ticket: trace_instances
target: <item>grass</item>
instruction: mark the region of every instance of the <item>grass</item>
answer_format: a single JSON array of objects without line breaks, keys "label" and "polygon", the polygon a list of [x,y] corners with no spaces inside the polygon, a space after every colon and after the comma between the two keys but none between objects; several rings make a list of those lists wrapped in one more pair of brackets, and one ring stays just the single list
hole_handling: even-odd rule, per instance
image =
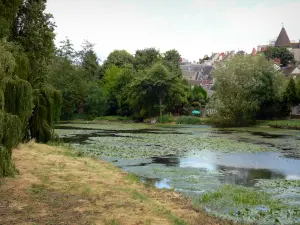
[{"label": "grass", "polygon": [[298,119],[291,119],[289,120],[277,120],[259,121],[258,124],[260,126],[268,126],[274,128],[294,129],[300,129],[300,120]]},{"label": "grass", "polygon": [[144,195],[135,190],[133,190],[132,195],[133,199],[137,199],[143,201],[147,200],[147,196]]},{"label": "grass", "polygon": [[32,184],[31,187],[25,189],[26,192],[34,196],[40,195],[41,194],[45,191],[46,187],[45,185],[41,184]]},{"label": "grass", "polygon": [[109,219],[111,220],[105,221],[105,225],[121,225],[121,224],[118,220],[114,219]]},{"label": "grass", "polygon": [[165,114],[167,115],[160,116],[158,117],[157,122],[160,123],[171,123],[175,121],[175,120],[172,114]]},{"label": "grass", "polygon": [[252,206],[267,205],[271,208],[275,208],[282,207],[282,204],[277,200],[272,200],[271,196],[265,192],[259,191],[253,189],[240,186],[223,185],[220,189],[216,191],[203,194],[200,199],[197,200],[202,203],[206,203],[216,201],[222,198],[225,198],[229,200],[235,205],[243,205]]},{"label": "grass", "polygon": [[204,118],[195,117],[197,116],[182,116],[177,119],[177,124],[189,124],[187,125],[202,124],[204,123],[208,120]]},{"label": "grass", "polygon": [[98,117],[94,119],[97,121],[102,121],[117,122],[125,122],[132,121],[132,118],[130,117],[112,116],[101,116],[103,117]]},{"label": "grass", "polygon": [[178,225],[189,224],[193,225],[200,224],[228,224],[202,212],[196,211],[189,200],[181,198],[179,194],[164,190],[159,190],[144,186],[136,175],[125,173],[108,163],[86,157],[74,157],[68,153],[71,149],[63,147],[43,145],[32,142],[25,145],[21,145],[18,149],[13,151],[13,157],[20,174],[14,178],[5,178],[0,187],[0,207],[1,211],[0,224],[106,224],[110,225],[117,224],[155,224]]},{"label": "grass", "polygon": [[193,202],[197,206],[205,207],[210,210],[213,214],[218,216],[221,218],[230,218],[238,222],[254,224],[278,224],[278,221],[285,221],[285,224],[298,224],[297,222],[300,215],[299,210],[297,206],[289,207],[285,202],[275,198],[276,194],[272,192],[258,191],[257,189],[238,186],[224,185],[219,190],[204,194]]},{"label": "grass", "polygon": [[127,175],[126,173],[125,180],[127,180],[133,183],[140,183],[141,181],[140,176],[139,178],[136,174],[130,173],[128,173]]}]

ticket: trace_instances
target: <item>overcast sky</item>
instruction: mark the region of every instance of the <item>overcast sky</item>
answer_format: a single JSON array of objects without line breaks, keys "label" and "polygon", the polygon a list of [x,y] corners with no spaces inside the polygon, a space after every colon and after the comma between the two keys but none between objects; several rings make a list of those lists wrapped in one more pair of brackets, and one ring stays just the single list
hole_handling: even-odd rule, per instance
[{"label": "overcast sky", "polygon": [[174,48],[178,50],[183,57],[192,61],[201,58],[206,54],[211,55],[212,52],[223,52],[227,50],[243,50],[250,53],[253,48],[260,44],[267,44],[269,40],[277,37],[279,33],[283,23],[291,40],[300,40],[299,14],[300,0],[48,0],[47,11],[53,14],[57,27],[56,43],[69,37],[77,49],[78,49],[85,38],[96,45],[95,49],[101,60],[105,59],[112,50],[119,49],[124,49],[133,54],[136,50],[151,47],[159,48],[162,52]]}]

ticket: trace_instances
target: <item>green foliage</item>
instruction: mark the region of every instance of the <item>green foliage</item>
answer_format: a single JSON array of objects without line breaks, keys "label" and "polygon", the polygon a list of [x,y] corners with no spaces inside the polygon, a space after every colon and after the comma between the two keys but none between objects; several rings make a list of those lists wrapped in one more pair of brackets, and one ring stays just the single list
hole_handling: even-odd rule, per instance
[{"label": "green foliage", "polygon": [[254,189],[238,186],[237,187],[228,185],[223,185],[220,189],[214,192],[210,192],[203,195],[202,196],[198,201],[205,203],[213,201],[217,201],[215,200],[222,198],[230,199],[230,202],[233,202],[233,204],[240,205],[251,206],[266,205],[271,208],[273,209],[279,207],[281,207],[281,203],[279,201],[273,200],[272,200],[270,195],[266,193],[253,190]]},{"label": "green foliage", "polygon": [[45,13],[46,1],[13,0],[9,1],[5,0],[0,2],[0,75],[0,163],[0,177],[9,175],[13,169],[11,160],[12,148],[16,147],[22,139],[31,137],[36,138],[40,141],[47,141],[52,134],[52,129],[54,122],[58,120],[60,114],[61,100],[60,92],[49,88],[43,88],[47,80],[47,67],[51,61],[54,51],[54,25],[50,14]]},{"label": "green foliage", "polygon": [[298,119],[292,119],[290,120],[278,120],[264,121],[260,121],[258,124],[258,125],[263,126],[269,126],[275,128],[292,129],[300,129],[300,120]]},{"label": "green foliage", "polygon": [[268,47],[264,53],[265,57],[268,59],[274,59],[279,58],[280,60],[280,62],[283,67],[288,65],[290,63],[294,63],[295,61],[293,53],[289,51],[286,47],[276,47],[270,46],[272,47]]},{"label": "green foliage", "polygon": [[2,39],[4,37],[9,37],[11,34],[11,30],[13,23],[14,19],[18,9],[22,2],[22,0],[4,0],[0,2],[0,13],[1,11],[0,18],[0,28],[1,26],[0,33],[0,39]]},{"label": "green foliage", "polygon": [[195,124],[199,124],[203,121],[199,118],[194,116],[182,116],[177,119],[177,124],[186,124],[191,125]]},{"label": "green foliage", "polygon": [[160,63],[157,63],[144,73],[139,73],[136,78],[131,84],[129,88],[129,99],[130,105],[133,110],[137,116],[145,117],[146,115],[148,116],[157,115],[158,109],[161,117],[162,115],[163,109],[171,103],[175,105],[187,101],[187,98],[182,81],[177,75],[171,74],[167,68]]},{"label": "green foliage", "polygon": [[35,106],[33,114],[31,118],[30,125],[31,134],[32,138],[34,138],[39,142],[48,142],[53,136],[53,132],[52,128],[53,128],[55,122],[59,120],[60,113],[60,109],[62,101],[60,93],[54,89],[47,87],[43,87],[39,90],[36,90],[35,95],[34,104]]},{"label": "green foliage", "polygon": [[299,104],[300,102],[300,94],[297,87],[294,79],[292,78],[290,79],[283,96],[284,101],[290,106],[294,106]]},{"label": "green foliage", "polygon": [[167,115],[160,116],[158,117],[157,122],[160,123],[169,123],[174,122],[174,118],[172,114],[165,114]]},{"label": "green foliage", "polygon": [[190,104],[194,107],[199,109],[203,104],[204,106],[207,100],[207,93],[205,89],[203,87],[199,86],[194,86],[196,87],[191,88],[189,97],[188,98]]},{"label": "green foliage", "polygon": [[78,53],[80,57],[81,65],[81,66],[84,72],[85,71],[86,80],[93,81],[91,80],[96,80],[98,77],[99,67],[98,58],[94,50],[94,44],[91,44],[89,41],[85,40],[82,46],[82,51],[81,51]]},{"label": "green foliage", "polygon": [[77,106],[82,102],[84,102],[88,88],[88,84],[87,83],[82,75],[83,71],[79,68],[77,68],[73,65],[71,60],[67,57],[70,57],[66,55],[64,56],[57,56],[49,68],[49,83],[55,88],[61,91],[62,97],[62,107],[61,111],[64,118],[71,118]]},{"label": "green foliage", "polygon": [[103,89],[101,89],[100,85],[99,85],[95,83],[91,83],[89,86],[87,93],[87,96],[85,100],[85,112],[90,115],[95,116],[101,116],[105,114],[107,109],[107,101],[106,94]]},{"label": "green foliage", "polygon": [[128,115],[130,110],[129,109],[125,102],[127,98],[126,99],[126,94],[124,89],[132,82],[133,78],[133,70],[124,68],[122,69],[115,66],[111,66],[106,70],[102,81],[103,83],[102,87],[103,87],[107,94],[108,99],[108,114],[111,115],[115,115],[118,113],[123,116],[124,116]]},{"label": "green foliage", "polygon": [[3,177],[8,176],[12,176],[15,172],[15,168],[11,161],[11,158],[8,153],[7,149],[2,146],[0,146],[0,178]]},{"label": "green foliage", "polygon": [[160,51],[154,48],[147,48],[145,49],[136,51],[134,59],[133,64],[135,70],[140,71],[147,69],[148,69],[154,65],[156,63],[157,63],[160,57]]},{"label": "green foliage", "polygon": [[180,78],[182,76],[182,72],[180,68],[180,59],[181,57],[178,51],[174,49],[173,49],[164,53],[163,60],[164,64],[173,74],[177,74]]},{"label": "green foliage", "polygon": [[108,57],[104,62],[102,68],[103,73],[99,75],[104,76],[105,71],[109,68],[113,66],[115,66],[119,68],[128,68],[132,67],[133,62],[134,58],[132,55],[125,50],[114,50],[114,51],[110,53]]},{"label": "green foliage", "polygon": [[23,48],[29,60],[30,64],[30,72],[28,80],[34,88],[39,86],[39,84],[45,82],[46,78],[46,69],[47,65],[51,62],[51,59],[54,54],[54,37],[55,39],[54,28],[55,26],[52,21],[52,15],[48,13],[45,13],[46,1],[32,1],[24,0],[19,9],[14,19],[14,22],[12,30],[12,40],[20,44]]},{"label": "green foliage", "polygon": [[10,50],[9,52],[9,47],[10,43],[4,41],[0,41],[0,79],[2,79],[7,76],[12,76],[15,70],[16,66],[16,62],[12,52]]},{"label": "green foliage", "polygon": [[279,79],[283,75],[275,70],[272,64],[260,56],[255,57],[247,56],[236,56],[231,60],[222,65],[213,73],[216,80],[215,104],[215,108],[217,112],[216,119],[220,124],[227,125],[246,125],[254,123],[256,118],[259,114],[263,115],[267,108],[265,107],[274,108],[275,103],[279,101],[280,97]]},{"label": "green foliage", "polygon": [[9,157],[11,156],[11,150],[12,148],[17,146],[19,143],[22,137],[22,125],[20,120],[18,116],[12,115],[2,111],[0,111],[0,129],[1,127],[0,134],[0,141],[1,145],[5,147],[7,149]]},{"label": "green foliage", "polygon": [[5,102],[4,107],[5,111],[14,115],[16,115],[20,118],[22,125],[22,133],[23,131],[24,135],[28,125],[28,121],[32,113],[33,107],[33,95],[32,88],[29,82],[28,82],[17,77],[13,78],[10,78],[4,79],[3,83],[4,89],[4,96]]}]

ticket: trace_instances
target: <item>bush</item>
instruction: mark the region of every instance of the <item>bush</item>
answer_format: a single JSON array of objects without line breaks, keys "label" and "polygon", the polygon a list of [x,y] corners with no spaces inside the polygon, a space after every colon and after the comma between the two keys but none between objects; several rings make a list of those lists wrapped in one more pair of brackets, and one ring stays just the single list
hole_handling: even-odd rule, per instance
[{"label": "bush", "polygon": [[172,114],[168,114],[158,117],[157,122],[160,123],[169,123],[174,122],[174,118]]},{"label": "bush", "polygon": [[199,118],[194,116],[182,116],[178,118],[177,123],[178,124],[188,124],[190,125],[195,124],[199,124],[203,121]]}]

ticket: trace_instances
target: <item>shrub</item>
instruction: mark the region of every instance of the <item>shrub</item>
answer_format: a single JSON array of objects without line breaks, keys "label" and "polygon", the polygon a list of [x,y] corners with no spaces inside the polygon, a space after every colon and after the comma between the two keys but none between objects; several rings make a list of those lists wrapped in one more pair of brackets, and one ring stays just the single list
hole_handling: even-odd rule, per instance
[{"label": "shrub", "polygon": [[178,118],[177,123],[178,124],[190,124],[188,125],[195,124],[199,124],[203,121],[199,118],[194,116],[182,116]]},{"label": "shrub", "polygon": [[159,117],[158,118],[157,122],[160,123],[169,123],[174,122],[174,118],[172,114],[167,114]]}]

